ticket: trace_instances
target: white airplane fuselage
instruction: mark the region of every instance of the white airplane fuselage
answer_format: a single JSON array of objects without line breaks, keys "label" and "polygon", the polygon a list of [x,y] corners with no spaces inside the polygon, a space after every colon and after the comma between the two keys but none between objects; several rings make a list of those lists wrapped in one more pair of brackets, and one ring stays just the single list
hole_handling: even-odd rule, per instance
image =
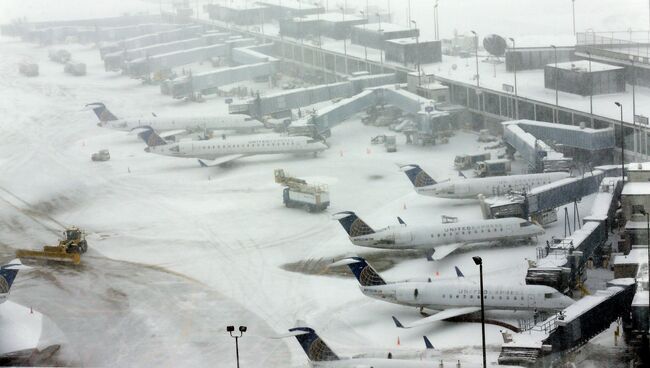
[{"label": "white airplane fuselage", "polygon": [[225,115],[210,117],[206,116],[186,117],[158,117],[128,118],[102,122],[99,125],[107,128],[124,131],[130,131],[139,128],[151,127],[155,131],[160,132],[184,129],[190,131],[206,131],[221,130],[252,131],[265,126],[259,121],[243,115]]},{"label": "white airplane fuselage", "polygon": [[437,246],[460,243],[476,243],[489,241],[515,239],[524,239],[543,234],[544,230],[539,226],[519,218],[505,218],[501,219],[482,220],[424,226],[409,226],[401,224],[378,230],[371,234],[349,237],[352,243],[359,246],[388,249],[430,249]]},{"label": "white airplane fuselage", "polygon": [[414,188],[418,194],[437,197],[454,199],[475,198],[480,194],[487,196],[493,196],[504,195],[511,191],[529,191],[533,188],[548,184],[571,176],[565,172],[554,172],[550,173],[530,174],[490,177],[482,178],[471,178],[441,182],[431,185]]},{"label": "white airplane fuselage", "polygon": [[322,142],[308,137],[298,136],[292,136],[288,137],[284,136],[267,137],[255,136],[232,136],[225,139],[218,138],[198,141],[188,140],[156,146],[147,147],[146,151],[158,154],[176,157],[194,158],[212,160],[223,156],[234,155],[252,155],[275,154],[291,153],[296,154],[321,152],[329,148]]},{"label": "white airplane fuselage", "polygon": [[[439,310],[468,307],[480,307],[480,284],[462,280],[454,280],[452,281],[413,282],[399,282],[373,286],[360,286],[361,291],[367,296],[395,304]],[[484,304],[486,309],[495,310],[529,310],[550,311],[561,310],[571,305],[574,301],[551,287],[542,285],[500,285],[492,286],[488,284],[484,288]]]}]

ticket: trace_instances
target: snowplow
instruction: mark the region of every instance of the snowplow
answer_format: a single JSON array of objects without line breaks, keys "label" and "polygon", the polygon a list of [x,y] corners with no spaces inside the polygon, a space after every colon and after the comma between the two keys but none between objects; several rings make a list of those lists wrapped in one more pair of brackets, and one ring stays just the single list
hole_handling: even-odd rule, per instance
[{"label": "snowplow", "polygon": [[63,235],[63,239],[59,240],[58,245],[52,246],[44,246],[42,250],[34,250],[20,249],[16,251],[16,256],[20,258],[30,259],[40,259],[57,261],[70,262],[75,264],[79,264],[81,260],[81,255],[87,251],[87,243],[85,237],[85,233],[77,227],[69,227],[64,230]]}]

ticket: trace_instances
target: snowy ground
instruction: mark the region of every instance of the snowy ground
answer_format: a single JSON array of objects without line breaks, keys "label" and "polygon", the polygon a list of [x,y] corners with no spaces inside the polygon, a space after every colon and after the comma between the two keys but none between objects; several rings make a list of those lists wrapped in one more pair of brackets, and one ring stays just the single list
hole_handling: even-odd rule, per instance
[{"label": "snowy ground", "polygon": [[[441,215],[459,216],[461,220],[481,218],[477,202],[428,198],[416,195],[405,175],[397,170],[396,163],[418,163],[438,180],[456,176],[452,161],[456,154],[480,151],[475,135],[460,132],[449,144],[423,148],[399,144],[397,153],[386,153],[381,146],[370,146],[370,138],[386,130],[362,125],[356,117],[334,129],[330,149],[317,158],[285,156],[246,158],[227,168],[200,168],[196,161],[170,158],[144,153],[144,144],[131,135],[97,128],[95,115],[80,108],[88,102],[103,101],[118,115],[204,113],[219,114],[228,111],[222,98],[212,98],[202,104],[177,101],[160,94],[157,86],[147,86],[119,74],[105,73],[96,48],[70,45],[73,58],[88,63],[88,77],[74,77],[63,74],[61,65],[48,62],[46,49],[5,38],[0,39],[0,133],[0,248],[8,260],[13,247],[36,248],[55,241],[56,223],[74,224],[88,230],[91,249],[81,268],[41,267],[19,274],[12,295],[16,302],[32,307],[48,316],[63,334],[64,352],[70,360],[85,365],[107,365],[119,361],[119,365],[230,366],[234,363],[233,343],[223,329],[228,324],[245,324],[250,327],[241,344],[243,362],[264,367],[306,366],[306,358],[295,341],[266,339],[302,320],[315,327],[337,352],[352,354],[369,348],[394,348],[398,337],[404,347],[422,348],[421,335],[426,334],[447,360],[461,355],[468,360],[480,360],[480,325],[443,322],[404,332],[393,327],[391,314],[408,322],[419,317],[416,311],[371,300],[361,295],[354,279],[287,271],[282,267],[293,262],[336,259],[346,254],[371,251],[352,246],[338,224],[329,215],[340,210],[354,210],[373,227],[395,223],[398,215],[411,225],[438,222]],[[486,283],[523,283],[527,261],[535,257],[535,245],[516,247],[479,247],[453,254],[440,262],[427,262],[424,258],[398,259],[398,264],[383,274],[388,279],[429,276],[440,279],[454,277],[453,266],[458,265],[469,279],[479,273],[470,256],[481,255],[485,261]],[[330,186],[332,206],[325,213],[311,214],[282,207],[281,187],[272,181],[275,167],[309,180]],[[502,341],[498,326],[487,326],[488,360],[495,362]],[[40,62],[41,76],[31,79],[18,75],[17,63],[26,58]],[[103,148],[110,148],[112,160],[104,163],[90,162],[89,154]],[[551,225],[542,241],[562,232],[562,222]],[[580,204],[580,214],[587,215],[592,201],[586,197]],[[499,316],[514,321],[520,316],[508,314]],[[49,327],[44,325],[44,337],[49,338]]]}]

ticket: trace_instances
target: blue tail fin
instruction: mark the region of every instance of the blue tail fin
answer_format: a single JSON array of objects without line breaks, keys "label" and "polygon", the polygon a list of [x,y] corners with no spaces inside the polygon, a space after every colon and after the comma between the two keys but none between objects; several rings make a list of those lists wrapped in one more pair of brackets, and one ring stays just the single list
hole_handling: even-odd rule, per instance
[{"label": "blue tail fin", "polygon": [[366,260],[360,257],[350,257],[349,260],[351,261],[348,266],[358,281],[360,285],[365,286],[371,286],[386,285],[386,283],[380,275],[376,271],[373,267],[366,262]]},{"label": "blue tail fin", "polygon": [[423,170],[419,166],[414,164],[402,166],[402,168],[414,186],[415,187],[420,188],[418,187],[428,186],[436,184],[436,181],[432,178]]},{"label": "blue tail fin", "polygon": [[461,278],[459,277],[464,277],[464,275],[461,271],[457,266],[455,266],[455,270],[457,275],[457,277]]},{"label": "blue tail fin", "polygon": [[146,143],[148,147],[158,146],[167,144],[167,142],[156,133],[152,128],[148,127],[149,128],[139,133],[138,134],[139,137]]},{"label": "blue tail fin", "polygon": [[100,121],[100,122],[113,121],[118,120],[118,118],[107,109],[104,103],[100,102],[94,102],[96,103],[91,103],[86,105],[86,107],[91,107],[94,112]]},{"label": "blue tail fin", "polygon": [[434,349],[434,347],[433,345],[427,337],[428,336],[423,336],[424,341],[426,349]]},{"label": "blue tail fin", "polygon": [[22,266],[22,263],[17,259],[16,259],[0,267],[0,294],[8,293],[17,275],[19,270],[17,267]]},{"label": "blue tail fin", "polygon": [[338,220],[350,237],[354,237],[358,236],[367,235],[375,233],[375,231],[362,220],[353,212],[349,211],[344,211],[335,214],[335,216],[338,216]]},{"label": "blue tail fin", "polygon": [[303,332],[295,336],[308,357],[310,361],[318,362],[319,361],[330,361],[339,360],[339,358],[329,347],[316,333],[313,329],[306,327],[297,327],[288,330],[291,332]]}]

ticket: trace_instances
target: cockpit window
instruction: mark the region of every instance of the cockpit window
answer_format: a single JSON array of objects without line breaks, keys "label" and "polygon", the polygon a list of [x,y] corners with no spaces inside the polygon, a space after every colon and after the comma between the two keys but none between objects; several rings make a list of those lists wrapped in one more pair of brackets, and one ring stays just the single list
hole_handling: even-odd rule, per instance
[{"label": "cockpit window", "polygon": [[553,298],[554,294],[555,293],[545,293],[544,296],[545,299],[548,299]]},{"label": "cockpit window", "polygon": [[170,151],[175,152],[179,152],[179,146],[177,145],[172,147],[171,146]]},{"label": "cockpit window", "polygon": [[526,221],[521,223],[520,222],[520,227],[526,227],[531,226],[534,224],[528,221]]}]

